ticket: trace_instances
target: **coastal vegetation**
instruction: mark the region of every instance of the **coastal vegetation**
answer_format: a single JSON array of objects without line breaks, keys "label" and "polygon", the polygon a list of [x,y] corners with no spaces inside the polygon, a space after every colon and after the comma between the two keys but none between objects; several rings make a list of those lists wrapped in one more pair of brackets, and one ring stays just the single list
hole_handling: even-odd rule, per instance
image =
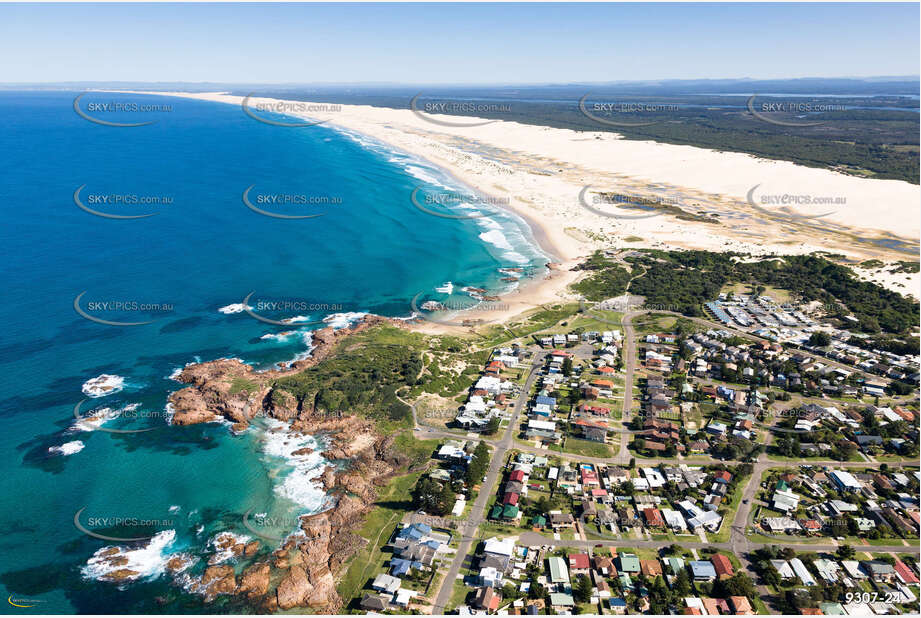
[{"label": "coastal vegetation", "polygon": [[[746,153],[769,159],[791,161],[805,166],[826,168],[857,176],[902,180],[919,184],[919,122],[916,99],[906,96],[876,96],[874,91],[847,97],[803,97],[797,101],[815,106],[835,106],[832,111],[810,114],[807,120],[791,114],[779,114],[788,125],[760,121],[747,110],[748,95],[688,92],[679,86],[625,84],[596,90],[586,104],[590,109],[594,101],[641,101],[651,108],[629,113],[629,122],[610,126],[589,118],[580,111],[578,101],[585,93],[584,86],[532,87],[516,95],[505,90],[500,94],[491,89],[466,89],[454,93],[478,111],[457,110],[452,113],[540,126],[594,132],[615,132],[623,139],[687,145],[723,151]],[[414,92],[399,93],[391,90],[370,89],[366,91],[300,93],[287,90],[273,94],[282,98],[405,109]],[[498,95],[508,102],[507,109],[492,111],[477,103],[495,103]],[[800,87],[791,81],[785,85],[772,84],[773,92],[791,92]],[[889,86],[908,87],[903,92],[917,92],[917,84],[898,83]],[[790,99],[763,96],[758,98],[758,104]],[[855,87],[863,91],[867,84],[854,83],[846,86],[848,93]],[[747,92],[754,86],[748,82],[737,87]],[[618,121],[617,114],[607,118],[601,113],[602,120]],[[441,95],[441,101],[452,96],[449,92]]]},{"label": "coastal vegetation", "polygon": [[424,341],[421,336],[390,326],[380,326],[346,339],[333,354],[316,365],[296,374],[279,379],[274,385],[274,392],[285,391],[294,396],[300,407],[310,407],[318,412],[333,413],[345,412],[361,414],[372,419],[391,422],[407,427],[411,420],[411,409],[397,394],[401,388],[413,386],[418,382],[422,366],[420,358]]},{"label": "coastal vegetation", "polygon": [[[905,334],[918,325],[919,306],[917,302],[873,283],[859,280],[849,268],[817,255],[768,257],[758,260],[741,260],[741,255],[729,252],[645,250],[624,259],[640,273],[630,282],[630,293],[645,297],[646,306],[665,307],[688,316],[704,316],[703,304],[715,299],[728,283],[745,283],[757,290],[772,287],[789,291],[797,302],[818,301],[830,318],[839,320],[843,327],[867,333]],[[599,251],[580,266],[592,274],[573,288],[595,302],[624,294],[626,272],[623,266],[606,259]]]}]

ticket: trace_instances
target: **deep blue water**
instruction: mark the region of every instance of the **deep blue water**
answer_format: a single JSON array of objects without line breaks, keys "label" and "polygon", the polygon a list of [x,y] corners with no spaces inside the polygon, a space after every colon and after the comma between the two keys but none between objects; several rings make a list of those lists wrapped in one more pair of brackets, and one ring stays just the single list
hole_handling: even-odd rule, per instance
[{"label": "deep blue water", "polygon": [[[281,456],[295,447],[272,442],[257,428],[235,437],[224,424],[170,427],[165,409],[167,395],[182,386],[168,377],[188,362],[233,356],[263,368],[307,352],[311,327],[271,326],[245,314],[218,311],[243,300],[296,303],[281,311],[258,311],[275,320],[300,316],[314,322],[334,314],[370,312],[399,317],[410,316],[410,299],[447,281],[499,291],[505,285],[497,268],[541,265],[548,260],[535,249],[526,224],[508,215],[461,220],[431,216],[415,208],[408,197],[420,183],[432,190],[456,184],[433,167],[370,141],[323,126],[293,129],[256,122],[235,106],[172,98],[87,94],[80,103],[123,101],[172,106],[168,113],[97,112],[94,117],[117,122],[158,121],[135,129],[100,126],[78,116],[71,107],[76,93],[0,93],[0,202],[3,208],[4,300],[0,305],[4,336],[0,345],[0,404],[3,476],[0,509],[0,582],[6,595],[35,607],[13,612],[199,612],[203,605],[160,573],[165,556],[183,551],[199,554],[219,531],[247,534],[240,521],[246,511],[281,517],[322,508],[324,497],[308,483],[322,460],[293,462]],[[113,544],[143,551],[131,555],[150,574],[122,586],[96,580],[84,569],[96,550]],[[272,194],[336,198],[333,204],[257,205],[276,214],[323,214],[312,219],[277,219],[248,210],[241,195],[251,185],[250,201]],[[85,398],[83,411],[103,407],[135,410],[103,425],[108,429],[155,429],[127,434],[74,429],[74,406]],[[106,374],[125,380],[121,391],[90,399],[80,390],[88,380]],[[107,542],[81,533],[73,523],[76,511],[83,526],[119,538],[156,535],[161,545]],[[165,196],[170,202],[153,205],[98,203],[98,195]],[[147,218],[114,221],[78,209],[73,192],[83,185],[80,202],[100,212],[125,215],[157,213]],[[75,312],[74,301],[81,294],[79,307],[92,317],[117,322],[152,322],[138,326],[112,326],[91,321]],[[98,520],[117,517],[158,520],[144,527]],[[79,442],[83,449],[65,456],[53,449]],[[135,310],[134,303],[160,304],[160,310]],[[263,336],[298,330],[285,339]]]}]

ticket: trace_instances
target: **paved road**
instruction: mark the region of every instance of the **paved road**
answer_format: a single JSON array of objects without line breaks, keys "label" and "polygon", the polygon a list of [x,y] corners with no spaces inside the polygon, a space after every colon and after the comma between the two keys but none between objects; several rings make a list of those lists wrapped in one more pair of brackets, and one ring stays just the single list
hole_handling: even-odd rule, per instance
[{"label": "paved road", "polygon": [[[636,347],[635,336],[632,324],[632,320],[635,314],[630,312],[624,312],[622,320],[622,324],[624,328],[622,353],[624,361],[624,392],[622,412],[622,424],[625,428],[630,421],[633,404],[634,372],[636,367]],[[616,456],[616,461],[622,464],[628,463],[630,454],[628,449],[629,433],[621,433],[619,450]]]},{"label": "paved road", "polygon": [[[528,377],[514,408],[509,425],[501,438],[482,439],[494,449],[487,475],[468,518],[460,527],[461,543],[436,598],[433,614],[444,613],[453,591],[454,583],[468,557],[472,559],[471,549],[478,529],[484,518],[486,505],[492,495],[510,449],[545,455],[557,455],[584,462],[627,465],[631,456],[627,447],[631,431],[623,429],[616,431],[621,437],[620,451],[614,458],[599,458],[562,453],[553,449],[543,449],[515,442],[514,438],[518,431],[518,419],[529,398],[529,393],[548,352],[541,352],[534,356]],[[839,544],[812,544],[790,543],[780,540],[770,543],[754,542],[746,537],[745,532],[763,472],[772,467],[794,466],[801,462],[772,461],[763,453],[757,462],[740,498],[741,502],[731,522],[723,522],[731,526],[730,541],[721,543],[680,541],[680,546],[692,549],[714,548],[733,552],[740,560],[744,568],[755,576],[747,556],[751,551],[761,547],[781,545],[803,551],[835,551]],[[626,311],[623,316],[624,340],[624,393],[622,420],[624,427],[630,421],[633,409],[633,385],[636,366],[636,345],[632,319],[648,311]],[[531,546],[546,545],[562,547],[590,547],[594,546],[660,548],[672,543],[653,540],[555,540],[533,532],[522,532],[518,543]],[[708,456],[689,458],[642,458],[637,461],[644,466],[685,463],[696,465],[728,462]],[[415,429],[420,438],[465,438],[466,434],[419,426],[417,421]],[[811,465],[841,468],[874,466],[869,462],[841,462],[833,460],[807,460]],[[919,546],[872,546],[873,552],[898,552],[919,553]],[[756,335],[701,318],[688,318],[711,327],[725,329],[758,339]],[[853,368],[804,352],[827,363],[853,370]],[[899,467],[913,462],[894,462],[890,467]]]},{"label": "paved road", "polygon": [[[519,544],[527,546],[538,546],[545,545],[555,547],[591,548],[596,546],[632,548],[649,548],[656,549],[668,546],[674,543],[668,541],[628,539],[618,540],[556,540],[534,532],[526,531],[519,534]],[[687,549],[700,549],[711,548],[732,551],[732,544],[728,542],[720,543],[679,541],[674,544]],[[917,546],[874,546],[867,550],[876,552],[921,553],[921,549]],[[804,544],[790,544],[781,545],[803,551],[834,551],[839,547],[836,545]],[[778,545],[778,543],[765,543],[751,542],[752,548],[757,548]]]},{"label": "paved road", "polygon": [[528,401],[528,394],[548,353],[539,353],[534,359],[521,395],[516,402],[510,422],[501,440],[497,442],[490,442],[494,448],[486,478],[481,487],[468,518],[459,528],[461,539],[460,544],[446,576],[442,581],[433,609],[432,614],[444,614],[453,592],[453,587],[461,568],[468,557],[472,558],[473,540],[484,517],[486,505],[493,493],[497,481],[506,461],[508,451],[513,444],[513,438],[518,429],[518,418],[521,411]]}]

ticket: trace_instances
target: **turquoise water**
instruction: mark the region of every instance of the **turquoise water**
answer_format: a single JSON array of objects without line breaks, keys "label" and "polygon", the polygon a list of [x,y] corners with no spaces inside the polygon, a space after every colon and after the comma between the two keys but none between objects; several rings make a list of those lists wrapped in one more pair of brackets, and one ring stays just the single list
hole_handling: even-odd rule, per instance
[{"label": "turquoise water", "polygon": [[[244,513],[267,515],[279,536],[293,529],[292,515],[324,509],[327,499],[309,481],[325,465],[320,455],[295,460],[286,456],[300,444],[284,444],[258,426],[238,436],[221,423],[176,428],[168,424],[166,397],[181,386],[169,377],[189,362],[233,356],[263,369],[309,353],[309,331],[329,323],[343,325],[366,312],[408,318],[412,297],[441,298],[433,289],[447,282],[499,291],[510,285],[496,269],[540,267],[548,259],[535,248],[525,223],[506,214],[474,219],[446,219],[418,211],[408,197],[419,184],[433,191],[458,185],[434,167],[366,139],[323,126],[289,129],[256,122],[231,105],[161,97],[86,95],[80,103],[122,101],[172,106],[158,113],[99,113],[96,117],[121,123],[157,119],[153,125],[131,128],[100,126],[78,116],[71,106],[77,92],[0,93],[4,129],[0,160],[5,303],[0,304],[5,336],[0,346],[3,486],[0,584],[5,595],[35,607],[10,612],[204,612],[201,600],[161,574],[169,555],[206,553],[209,541],[222,530],[255,538],[242,523]],[[87,563],[96,551],[109,546],[124,546],[146,575],[123,585],[97,580]],[[247,208],[240,196],[252,185],[250,197],[278,195],[325,198],[327,202],[278,206],[267,199],[256,204],[273,214],[324,216],[293,220],[264,216]],[[74,406],[83,400],[82,413],[103,407],[124,412],[103,425],[107,429],[152,431],[121,433],[75,427]],[[84,392],[87,380],[107,375],[121,389],[93,398]],[[305,321],[276,327],[235,309],[248,294],[255,313],[277,321],[298,317]],[[101,540],[78,531],[73,518],[81,508],[80,525],[113,538],[156,537],[132,543]],[[78,208],[73,193],[81,185],[80,203],[107,214],[155,216],[120,221],[96,216]],[[101,202],[102,195],[159,197],[159,204]],[[96,323],[75,312],[74,301],[82,292],[77,306],[90,317],[115,322],[150,322],[137,327]],[[240,611],[222,600],[208,610]]]}]

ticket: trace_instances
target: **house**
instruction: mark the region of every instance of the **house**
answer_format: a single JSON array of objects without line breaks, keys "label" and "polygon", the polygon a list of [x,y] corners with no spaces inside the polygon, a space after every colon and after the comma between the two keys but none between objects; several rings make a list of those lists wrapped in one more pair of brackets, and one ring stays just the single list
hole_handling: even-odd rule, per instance
[{"label": "house", "polygon": [[610,416],[611,411],[608,407],[584,404],[580,407],[580,411],[584,414],[588,414],[598,416]]},{"label": "house", "polygon": [[412,569],[421,570],[424,566],[422,562],[401,558],[392,558],[390,561],[390,574],[397,577],[401,577],[411,573]]},{"label": "house", "polygon": [[694,581],[711,581],[716,578],[716,572],[712,563],[708,561],[690,561],[689,564]]},{"label": "house", "polygon": [[647,508],[642,510],[646,526],[658,528],[664,527],[665,523],[659,509],[655,508]]},{"label": "house", "polygon": [[735,615],[754,615],[755,612],[748,598],[744,596],[729,596],[728,601],[729,605]]},{"label": "house", "polygon": [[711,558],[711,563],[712,563],[718,579],[723,580],[728,579],[733,576],[734,572],[733,567],[729,559],[725,555],[719,554],[714,554]]},{"label": "house", "polygon": [[503,584],[503,573],[493,566],[488,566],[480,569],[478,576],[481,586],[500,588]]},{"label": "house", "polygon": [[[786,513],[797,509],[800,499],[800,495],[789,489],[777,489],[772,496],[774,510],[780,511]],[[786,487],[786,483],[782,486]]]},{"label": "house", "polygon": [[555,592],[550,594],[550,605],[559,611],[568,609],[574,607],[575,603],[572,595],[565,593]]},{"label": "house", "polygon": [[600,421],[596,421],[582,419],[571,422],[571,424],[577,435],[581,436],[585,440],[604,443],[609,429],[607,423]]},{"label": "house", "polygon": [[627,610],[627,606],[626,602],[623,598],[615,597],[608,600],[609,606],[612,611],[617,615],[621,615],[625,614]]},{"label": "house", "polygon": [[896,572],[894,566],[882,561],[875,560],[863,562],[863,566],[867,569],[874,582],[892,582],[896,576]]},{"label": "house", "polygon": [[894,569],[897,577],[906,585],[915,584],[919,584],[919,578],[905,563],[898,559],[894,563]]},{"label": "house", "polygon": [[824,558],[814,560],[814,564],[820,578],[829,583],[835,583],[838,579],[837,573],[841,569],[835,561]]},{"label": "house", "polygon": [[662,574],[662,567],[660,561],[651,559],[649,560],[640,560],[640,568],[643,575],[653,578]]},{"label": "house", "polygon": [[661,512],[667,526],[673,530],[678,531],[687,531],[687,526],[685,520],[679,512],[671,509],[666,509],[662,508]]},{"label": "house", "polygon": [[685,563],[682,558],[672,557],[665,557],[663,560],[668,570],[672,576],[677,576],[685,567]]},{"label": "house", "polygon": [[526,437],[547,441],[557,441],[561,438],[561,434],[556,431],[556,423],[553,421],[544,421],[533,419],[529,419],[527,426],[526,433]]},{"label": "house", "polygon": [[376,576],[371,585],[372,589],[382,592],[386,592],[392,594],[399,590],[402,584],[401,580],[399,578],[383,573]]},{"label": "house", "polygon": [[791,579],[797,576],[796,575],[791,566],[786,560],[779,559],[770,560],[770,563],[778,573],[782,579]]},{"label": "house", "polygon": [[802,561],[798,558],[792,558],[789,563],[795,574],[805,586],[815,586],[817,583]]},{"label": "house", "polygon": [[490,611],[495,612],[498,608],[501,597],[496,591],[496,590],[490,587],[484,587],[479,589],[478,589],[472,605],[477,608],[488,612]]},{"label": "house", "polygon": [[822,610],[823,615],[847,615],[842,604],[835,602],[819,602],[819,608],[821,612]]},{"label": "house", "polygon": [[617,572],[613,562],[612,558],[605,556],[592,556],[592,562],[594,570],[606,577],[612,577],[617,575]]},{"label": "house", "polygon": [[585,553],[581,553],[579,554],[569,554],[568,558],[570,571],[574,574],[586,574],[591,567],[589,555]]},{"label": "house", "polygon": [[859,492],[862,486],[853,475],[846,471],[840,470],[833,470],[829,475],[831,479],[840,491],[851,492]]},{"label": "house", "polygon": [[413,590],[407,589],[400,589],[396,594],[393,600],[394,604],[401,607],[407,607],[412,599],[418,595],[418,592]]},{"label": "house", "polygon": [[715,510],[710,510],[708,511],[703,511],[699,514],[687,520],[688,525],[690,529],[696,531],[701,528],[705,528],[712,532],[716,532],[720,527],[722,522],[722,518]]},{"label": "house", "polygon": [[556,530],[574,527],[575,521],[571,513],[563,513],[553,512],[549,514],[550,524],[553,529]]},{"label": "house", "polygon": [[360,602],[360,607],[369,612],[382,612],[386,610],[389,603],[389,597],[384,597],[380,595],[368,593],[365,593]]},{"label": "house", "polygon": [[639,558],[635,554],[625,553],[621,553],[618,558],[619,562],[619,571],[622,573],[638,573],[641,569]]},{"label": "house", "polygon": [[[707,597],[703,597],[701,600],[707,615],[719,615],[722,613],[728,613],[729,609],[728,603],[723,599],[718,599]],[[721,612],[721,606],[725,611]]]},{"label": "house", "polygon": [[550,582],[554,584],[568,584],[570,580],[568,569],[565,561],[561,557],[553,556],[548,559],[548,563],[550,571]]},{"label": "house", "polygon": [[841,564],[848,576],[853,579],[860,580],[867,579],[868,575],[861,566],[859,562],[855,560],[842,560]]}]

